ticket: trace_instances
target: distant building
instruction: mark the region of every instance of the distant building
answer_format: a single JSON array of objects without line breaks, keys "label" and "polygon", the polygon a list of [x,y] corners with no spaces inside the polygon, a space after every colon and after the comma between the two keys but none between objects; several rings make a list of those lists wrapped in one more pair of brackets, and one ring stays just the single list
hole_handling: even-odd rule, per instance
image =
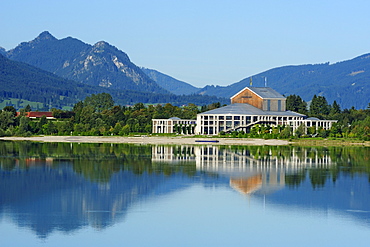
[{"label": "distant building", "polygon": [[152,119],[152,133],[174,133],[189,134],[193,134],[195,129],[196,124],[196,120],[182,119],[181,119],[177,117],[171,117],[173,118],[165,119]]},{"label": "distant building", "polygon": [[227,106],[211,110],[203,113],[197,114],[197,124],[195,132],[197,134],[218,135],[221,131],[226,132],[239,131],[250,132],[250,129],[256,124],[277,126],[280,125],[292,126],[293,131],[303,124],[307,127],[315,126],[317,128],[330,129],[332,125],[337,120],[320,120],[316,118],[307,118],[307,116],[302,114],[290,111],[286,111],[286,98],[271,88],[267,87],[247,87],[231,97],[231,104]]},{"label": "distant building", "polygon": [[[25,112],[26,115],[25,116],[31,119],[43,118],[41,117],[45,116],[48,119],[55,119],[52,112]],[[17,111],[16,116],[18,116],[22,113],[18,112]]]}]

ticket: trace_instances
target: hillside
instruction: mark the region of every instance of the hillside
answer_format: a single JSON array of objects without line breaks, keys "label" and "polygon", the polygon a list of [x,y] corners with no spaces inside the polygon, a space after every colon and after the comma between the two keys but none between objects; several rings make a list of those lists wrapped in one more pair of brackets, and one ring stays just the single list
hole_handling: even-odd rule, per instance
[{"label": "hillside", "polygon": [[131,62],[127,54],[119,50],[115,47],[103,41],[99,42],[92,46],[74,38],[69,37],[59,40],[52,36],[49,32],[45,31],[32,41],[22,43],[15,48],[7,52],[7,55],[10,59],[26,63],[50,72],[67,79],[80,82],[94,86],[98,86],[115,89],[126,89],[145,92],[164,93],[169,92],[159,86],[142,71],[141,69]]},{"label": "hillside", "polygon": [[185,82],[176,79],[172,77],[152,69],[145,68],[141,67],[142,71],[145,73],[160,86],[168,91],[177,95],[186,95],[193,94],[200,90],[200,88],[197,88]]},{"label": "hillside", "polygon": [[2,47],[0,47],[0,54],[6,56],[6,50]]},{"label": "hillside", "polygon": [[66,80],[55,75],[32,66],[22,63],[10,60],[1,55],[0,56],[0,99],[15,98],[28,100],[30,101],[43,103],[44,107],[50,106],[55,107],[62,108],[62,106],[71,106],[79,100],[84,98],[92,93],[97,93],[98,91],[84,84]]},{"label": "hillside", "polygon": [[[370,54],[366,54],[349,60],[332,64],[327,63],[323,64],[309,65],[287,66],[272,69],[253,76],[253,86],[264,86],[266,76],[268,86],[287,96],[293,94],[300,95],[303,100],[310,101],[315,94],[325,96],[330,104],[335,100],[339,103],[342,109],[354,107],[358,109],[366,108],[370,102]],[[250,79],[249,77],[226,87],[214,86],[207,86],[197,92],[202,94],[219,96],[230,97],[245,87],[250,85]]]},{"label": "hillside", "polygon": [[228,100],[211,96],[192,95],[186,96],[177,96],[173,94],[164,94],[144,92],[140,92],[132,90],[115,90],[108,88],[88,85],[59,77],[51,73],[21,62],[14,61],[6,58],[0,54],[0,100],[2,101],[11,98],[27,100],[34,102],[40,102],[46,110],[53,107],[61,109],[66,106],[72,107],[77,102],[83,100],[87,96],[104,92],[111,94],[116,104],[125,105],[132,105],[136,103],[170,103],[174,105],[185,105],[190,102],[199,105],[204,105],[216,102],[227,103]]}]

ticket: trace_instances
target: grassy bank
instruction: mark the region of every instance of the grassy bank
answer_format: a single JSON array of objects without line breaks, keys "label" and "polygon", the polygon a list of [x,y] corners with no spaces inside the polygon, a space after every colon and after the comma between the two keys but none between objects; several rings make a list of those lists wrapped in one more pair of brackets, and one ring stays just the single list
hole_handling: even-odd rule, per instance
[{"label": "grassy bank", "polygon": [[370,147],[370,141],[364,141],[356,139],[342,138],[337,138],[339,139],[334,138],[330,138],[326,139],[322,138],[303,138],[299,139],[295,139],[289,140],[292,144],[292,145],[307,146],[365,146]]}]

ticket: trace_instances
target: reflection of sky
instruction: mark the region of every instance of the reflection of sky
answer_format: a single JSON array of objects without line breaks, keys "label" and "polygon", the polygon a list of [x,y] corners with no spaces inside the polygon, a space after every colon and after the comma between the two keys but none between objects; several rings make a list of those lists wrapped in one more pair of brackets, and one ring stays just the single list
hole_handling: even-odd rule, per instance
[{"label": "reflection of sky", "polygon": [[29,230],[21,229],[22,238],[18,238],[21,232],[13,226],[7,230],[2,223],[0,231],[9,233],[4,243],[9,246],[30,246],[30,242],[36,246],[44,241],[50,246],[189,246],[343,246],[368,246],[369,228],[359,224],[347,217],[331,212],[324,213],[319,210],[302,210],[298,208],[286,208],[269,204],[265,204],[260,200],[253,197],[245,197],[229,188],[223,187],[212,188],[199,185],[194,185],[167,196],[163,195],[152,199],[139,202],[129,209],[125,221],[117,223],[110,228],[97,231],[90,227],[67,235],[56,231],[46,240],[38,240]]},{"label": "reflection of sky", "polygon": [[[199,171],[192,177],[179,173],[169,176],[159,173],[137,175],[129,171],[114,173],[109,182],[101,184],[85,180],[81,175],[75,173],[69,164],[58,168],[41,167],[20,171],[0,173],[0,232],[6,236],[0,239],[0,246],[37,246],[45,242],[47,246],[211,246],[317,246],[364,246],[370,233],[370,186],[367,176],[340,174],[334,184],[330,177],[326,181],[324,187],[313,188],[308,176],[298,187],[290,188],[284,185],[284,174],[279,180],[273,179],[274,175],[281,175],[280,171],[247,169],[236,172],[236,170],[220,170]],[[257,176],[258,187],[251,194],[239,193],[244,191],[231,187],[232,178],[247,180]]]}]

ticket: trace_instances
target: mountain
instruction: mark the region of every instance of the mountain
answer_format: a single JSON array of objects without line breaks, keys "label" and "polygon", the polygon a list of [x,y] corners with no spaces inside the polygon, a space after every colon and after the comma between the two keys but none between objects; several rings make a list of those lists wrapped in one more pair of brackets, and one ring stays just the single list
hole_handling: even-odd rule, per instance
[{"label": "mountain", "polygon": [[185,82],[176,79],[172,77],[152,69],[145,68],[141,68],[144,73],[145,73],[160,86],[168,91],[177,95],[186,95],[193,94],[200,90],[200,88],[197,88]]},{"label": "mountain", "polygon": [[[253,86],[264,86],[266,77],[268,86],[287,96],[294,94],[299,95],[304,101],[310,101],[315,94],[323,96],[327,99],[330,104],[335,100],[339,103],[342,109],[354,107],[358,109],[363,109],[367,107],[370,101],[370,54],[366,54],[353,59],[333,64],[329,63],[310,65],[286,66],[272,69],[256,75],[252,76]],[[225,87],[217,86],[207,86],[197,92],[201,94],[228,97],[232,96],[245,87],[250,85],[250,78],[248,77],[238,82]]]},{"label": "mountain", "polygon": [[0,47],[0,54],[5,56],[6,54],[6,50],[2,47]]},{"label": "mountain", "polygon": [[0,55],[0,99],[12,98],[23,99],[36,102],[44,103],[45,106],[50,104],[54,107],[71,106],[79,100],[84,98],[92,93],[96,93],[98,90],[92,90],[91,86],[85,85],[84,84],[66,80],[53,74],[27,64],[14,61],[6,58],[2,55]]},{"label": "mountain", "polygon": [[44,107],[48,109],[54,107],[60,109],[65,106],[72,106],[77,102],[83,100],[88,96],[92,94],[96,94],[105,92],[111,94],[116,104],[123,105],[132,105],[136,103],[170,103],[174,105],[185,105],[190,102],[199,105],[204,105],[216,102],[227,103],[227,99],[223,98],[218,98],[214,96],[205,96],[197,95],[179,96],[172,94],[165,94],[142,92],[131,90],[120,90],[96,86],[92,86],[62,78],[54,74],[35,67],[25,63],[11,60],[0,54],[0,102],[5,99],[12,98],[20,99],[43,103]]},{"label": "mountain", "polygon": [[59,40],[52,36],[49,32],[45,31],[32,41],[22,43],[15,48],[7,52],[8,58],[18,61],[23,62],[53,73],[66,79],[73,80],[94,86],[98,86],[116,89],[127,89],[145,92],[164,93],[169,92],[159,86],[142,71],[141,69],[131,62],[127,54],[119,50],[115,47],[103,41],[99,42],[92,46],[74,38],[69,37]]}]

